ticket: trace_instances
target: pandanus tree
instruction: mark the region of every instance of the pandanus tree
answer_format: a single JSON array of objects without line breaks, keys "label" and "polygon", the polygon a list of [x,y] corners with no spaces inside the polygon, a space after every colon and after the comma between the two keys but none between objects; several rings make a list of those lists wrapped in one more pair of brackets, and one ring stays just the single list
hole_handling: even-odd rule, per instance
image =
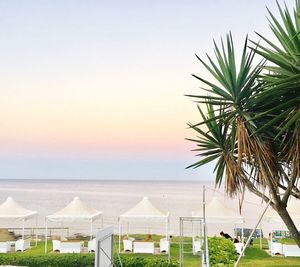
[{"label": "pandanus tree", "polygon": [[[188,167],[197,168],[209,162],[215,162],[216,185],[221,185],[224,181],[226,191],[230,196],[243,195],[246,189],[255,194],[270,204],[283,220],[299,247],[300,247],[300,234],[287,209],[287,205],[290,198],[300,199],[300,189],[299,184],[300,170],[300,27],[300,1],[298,0],[292,15],[286,7],[282,8],[278,5],[281,21],[277,20],[269,10],[270,22],[270,27],[275,37],[278,41],[278,45],[259,34],[261,42],[250,42],[246,38],[239,62],[237,64],[233,40],[231,34],[227,35],[226,40],[221,40],[220,47],[214,42],[215,59],[209,56],[204,60],[197,56],[202,65],[206,68],[213,78],[208,80],[196,75],[192,75],[203,84],[199,94],[190,96],[198,103],[198,108],[201,121],[195,124],[189,123],[189,126],[197,132],[197,137],[188,140],[195,142],[197,155],[201,159]],[[254,56],[262,59],[256,66],[253,62]]]}]

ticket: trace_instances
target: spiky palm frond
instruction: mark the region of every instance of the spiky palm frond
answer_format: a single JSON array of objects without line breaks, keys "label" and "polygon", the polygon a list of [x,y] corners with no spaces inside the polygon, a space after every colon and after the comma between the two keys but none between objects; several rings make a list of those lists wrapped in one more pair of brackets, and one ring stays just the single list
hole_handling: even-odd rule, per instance
[{"label": "spiky palm frond", "polygon": [[[253,55],[253,51],[248,52],[247,45],[247,37],[244,45],[239,70],[237,67],[232,36],[228,34],[226,45],[221,40],[221,50],[214,41],[216,61],[214,62],[208,55],[209,63],[205,63],[201,58],[197,57],[207,70],[212,74],[216,81],[215,83],[205,80],[198,76],[192,75],[209,87],[205,89],[210,95],[191,95],[198,103],[207,103],[208,113],[207,117],[199,107],[202,122],[189,126],[201,134],[198,140],[194,140],[200,149],[206,151],[197,155],[201,156],[209,156],[189,167],[198,167],[210,161],[218,159],[215,171],[217,171],[216,180],[219,184],[224,175],[228,192],[232,194],[241,188],[239,177],[245,175],[246,169],[250,169],[252,175],[251,179],[262,186],[271,186],[277,183],[281,176],[280,173],[281,168],[276,162],[276,149],[269,143],[273,136],[264,131],[261,135],[256,134],[258,128],[268,122],[265,118],[254,119],[260,112],[265,111],[265,107],[258,105],[255,101],[257,95],[261,93],[261,83],[258,77],[264,64],[259,64],[252,68]],[[214,138],[214,142],[218,148],[212,149],[212,143],[202,138],[208,138],[200,128],[202,124],[206,125],[209,131],[206,135],[211,134]],[[220,134],[221,129],[227,129]],[[221,111],[217,114],[214,110]],[[234,182],[238,186],[233,186]]]},{"label": "spiky palm frond", "polygon": [[280,153],[281,161],[286,161],[291,163],[294,177],[300,177],[300,169],[299,165],[300,155],[299,147],[300,139],[299,129],[300,121],[300,1],[296,0],[296,5],[292,14],[288,9],[286,5],[282,8],[277,1],[281,22],[268,9],[269,17],[270,27],[274,35],[278,42],[278,45],[259,34],[260,38],[268,45],[258,44],[254,42],[256,46],[253,51],[267,59],[268,63],[265,67],[268,73],[263,75],[264,85],[259,93],[252,99],[252,103],[265,109],[263,113],[258,114],[257,118],[265,117],[266,123],[258,128],[258,132],[263,132],[272,129],[274,138],[278,146],[278,153]]},{"label": "spiky palm frond", "polygon": [[206,107],[207,109],[207,116],[198,105],[199,113],[208,131],[203,130],[199,125],[188,124],[190,128],[194,129],[199,135],[196,139],[186,139],[196,143],[197,148],[192,151],[200,152],[196,155],[201,157],[201,160],[187,167],[188,168],[197,168],[209,162],[216,161],[215,169],[214,170],[216,174],[216,185],[220,185],[225,177],[225,189],[231,194],[238,192],[242,187],[241,183],[238,178],[238,172],[236,162],[234,159],[235,149],[235,137],[233,136],[235,133],[235,128],[221,122],[215,118],[220,118],[225,110],[221,107],[218,111],[214,110],[213,106],[208,104]]},{"label": "spiky palm frond", "polygon": [[[254,67],[252,67],[254,52],[247,49],[248,43],[248,39],[246,36],[245,40],[243,50],[239,67],[237,67],[233,39],[231,33],[226,36],[226,43],[221,39],[221,47],[220,49],[214,40],[215,61],[207,54],[208,64],[206,62],[196,55],[197,58],[215,79],[214,83],[200,77],[201,76],[192,75],[209,87],[204,89],[208,94],[194,95],[187,95],[196,99],[196,102],[201,103],[206,103],[217,106],[225,106],[223,117],[227,119],[237,116],[243,116],[242,112],[247,112],[253,109],[248,103],[247,99],[253,95],[259,88],[257,77],[262,69],[262,64],[258,64]],[[235,109],[231,109],[234,105]]]}]

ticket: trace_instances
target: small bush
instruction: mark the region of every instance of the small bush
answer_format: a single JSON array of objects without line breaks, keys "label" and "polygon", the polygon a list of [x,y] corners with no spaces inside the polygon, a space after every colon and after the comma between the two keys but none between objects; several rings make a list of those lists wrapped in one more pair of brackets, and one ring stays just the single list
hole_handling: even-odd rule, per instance
[{"label": "small bush", "polygon": [[237,255],[234,244],[231,240],[225,239],[221,237],[213,237],[208,239],[209,257],[211,266],[229,266],[233,265],[237,258]]}]

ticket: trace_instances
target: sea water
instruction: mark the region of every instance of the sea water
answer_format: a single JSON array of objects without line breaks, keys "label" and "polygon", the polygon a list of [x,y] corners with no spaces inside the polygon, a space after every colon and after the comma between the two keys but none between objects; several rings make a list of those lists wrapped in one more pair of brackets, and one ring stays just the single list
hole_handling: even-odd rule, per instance
[{"label": "sea water", "polygon": [[[191,212],[202,208],[203,190],[204,185],[206,189],[206,195],[207,203],[214,195],[223,201],[224,205],[234,210],[239,211],[238,198],[231,199],[224,192],[224,187],[216,190],[213,182],[187,181],[117,181],[95,180],[0,180],[0,202],[2,203],[8,197],[12,197],[18,202],[26,208],[38,212],[38,217],[37,226],[41,228],[45,228],[45,216],[49,215],[65,207],[74,197],[78,197],[88,205],[104,213],[102,225],[101,220],[94,223],[94,233],[100,228],[111,225],[114,226],[116,233],[118,232],[118,216],[125,212],[136,204],[145,196],[149,197],[152,203],[161,209],[166,210],[170,212],[170,224],[169,233],[172,235],[179,235],[179,217],[186,216],[191,216]],[[243,227],[252,228],[256,223],[263,209],[264,203],[252,194],[248,193],[245,198],[242,213],[246,222]],[[165,234],[165,225],[158,223],[131,223],[123,227],[123,231],[131,233],[150,233]],[[49,223],[48,227],[64,227],[69,228],[69,234],[81,233],[88,235],[90,232],[90,224],[87,222],[75,222],[65,223]],[[209,235],[219,235],[220,230],[227,232],[231,235],[234,235],[234,224],[207,224]],[[18,221],[6,221],[0,220],[0,227],[17,228],[22,227],[22,222]],[[191,235],[192,223],[186,223],[184,229],[184,235]],[[263,221],[261,225],[266,234],[274,227]],[[25,224],[25,228],[35,227],[36,223],[35,220],[28,220]],[[52,229],[52,234],[66,235],[65,230],[56,230],[56,234]],[[43,234],[42,229],[38,233]],[[236,227],[241,227],[241,225],[236,225]]]}]

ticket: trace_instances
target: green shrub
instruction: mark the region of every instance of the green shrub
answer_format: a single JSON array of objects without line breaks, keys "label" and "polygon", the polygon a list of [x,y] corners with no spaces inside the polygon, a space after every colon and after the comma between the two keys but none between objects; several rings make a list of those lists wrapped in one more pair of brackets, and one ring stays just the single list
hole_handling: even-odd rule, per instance
[{"label": "green shrub", "polygon": [[68,267],[90,267],[94,266],[94,254],[87,254],[83,255],[77,254],[66,254],[58,255],[60,254],[52,255],[51,254],[45,255],[34,255],[18,254],[14,254],[2,255],[0,257],[0,264],[28,266],[31,267],[63,267],[61,266]]},{"label": "green shrub", "polygon": [[222,237],[212,237],[208,239],[209,254],[210,262],[211,266],[232,266],[236,260],[237,259],[237,255],[234,244],[231,240],[226,239]]},{"label": "green shrub", "polygon": [[[58,254],[36,255],[30,255],[14,253],[15,254],[0,254],[0,265],[19,265],[23,266],[36,267],[94,267],[94,254]],[[136,257],[130,256],[126,257],[122,256],[121,258],[123,267],[176,267],[180,264],[174,262],[169,265],[167,259],[157,258],[150,258]],[[118,257],[115,256],[114,261],[117,267],[121,266],[119,262]]]},{"label": "green shrub", "polygon": [[[132,257],[121,257],[122,265],[124,267],[178,267],[180,263],[172,261],[169,265],[167,259],[158,258],[154,258]],[[117,267],[119,267],[121,266],[116,256],[115,261],[115,263]]]}]

